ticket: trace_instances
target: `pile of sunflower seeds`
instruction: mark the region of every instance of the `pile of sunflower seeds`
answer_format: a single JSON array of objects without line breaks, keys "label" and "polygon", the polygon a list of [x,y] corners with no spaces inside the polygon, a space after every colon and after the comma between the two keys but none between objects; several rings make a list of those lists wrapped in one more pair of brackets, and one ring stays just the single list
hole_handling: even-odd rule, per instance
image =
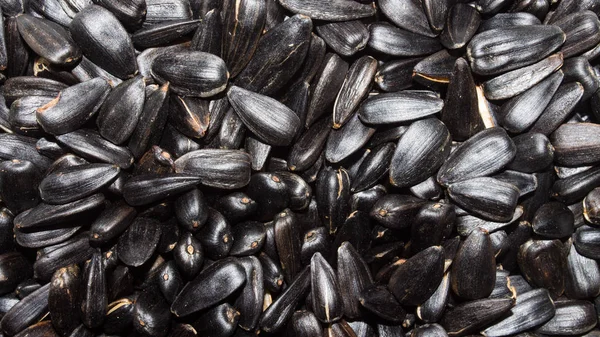
[{"label": "pile of sunflower seeds", "polygon": [[600,0],[233,0],[0,0],[0,131],[0,337],[230,337],[283,336],[288,337],[600,336],[597,324],[600,308],[600,145]]}]

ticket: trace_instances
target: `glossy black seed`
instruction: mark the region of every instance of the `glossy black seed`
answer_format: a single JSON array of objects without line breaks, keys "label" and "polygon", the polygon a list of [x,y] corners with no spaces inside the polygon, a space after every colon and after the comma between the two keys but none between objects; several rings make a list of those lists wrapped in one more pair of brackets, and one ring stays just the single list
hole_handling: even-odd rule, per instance
[{"label": "glossy black seed", "polygon": [[[128,266],[138,267],[145,263],[151,256],[158,245],[161,233],[160,223],[154,219],[138,217],[133,222],[119,239],[118,246],[117,245],[119,259]],[[144,242],[144,244],[140,244],[140,242]]]}]

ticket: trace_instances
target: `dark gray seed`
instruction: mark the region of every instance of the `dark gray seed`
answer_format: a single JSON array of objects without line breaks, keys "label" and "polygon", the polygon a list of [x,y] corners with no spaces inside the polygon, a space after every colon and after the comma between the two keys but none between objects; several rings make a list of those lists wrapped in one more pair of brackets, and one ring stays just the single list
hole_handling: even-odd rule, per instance
[{"label": "dark gray seed", "polygon": [[413,186],[409,189],[412,194],[418,198],[424,199],[437,200],[441,197],[442,193],[442,189],[436,180],[434,176],[432,176],[427,179]]},{"label": "dark gray seed", "polygon": [[513,26],[521,26],[540,25],[541,21],[535,15],[525,12],[521,12],[519,11],[514,13],[499,13],[488,19],[482,21],[478,31],[481,32],[497,28],[501,28]]},{"label": "dark gray seed", "polygon": [[284,283],[284,278],[282,269],[279,263],[273,260],[273,259],[263,252],[261,252],[258,256],[263,272],[263,277],[264,287],[269,291],[276,294],[280,292]]},{"label": "dark gray seed", "polygon": [[369,56],[364,56],[353,63],[349,69],[343,84],[337,96],[333,109],[333,129],[340,129],[351,117],[353,113],[357,108],[362,100],[368,92],[374,77],[377,70],[377,61],[373,58]]},{"label": "dark gray seed", "polygon": [[228,93],[228,97],[237,114],[248,128],[262,140],[271,145],[280,146],[285,146],[290,144],[300,126],[300,120],[294,112],[274,99],[247,90],[239,87],[233,86]]},{"label": "dark gray seed", "polygon": [[375,128],[365,125],[359,118],[358,113],[354,113],[343,127],[337,130],[333,130],[329,135],[325,149],[325,158],[331,163],[338,163],[347,158],[364,146],[375,132]]},{"label": "dark gray seed", "polygon": [[[485,336],[494,337],[505,336],[513,334],[517,334],[544,323],[552,318],[555,313],[555,306],[547,290],[542,288],[533,290],[517,296],[517,300],[515,306],[510,309],[510,315],[493,325],[488,327],[482,332]],[[500,299],[495,301],[501,301]]]},{"label": "dark gray seed", "polygon": [[561,300],[555,302],[556,313],[550,320],[535,330],[535,333],[552,335],[556,334],[567,335],[572,335],[583,334],[594,328],[597,322],[596,312],[592,303],[588,301],[576,300]]},{"label": "dark gray seed", "polygon": [[279,0],[279,3],[286,9],[294,13],[305,15],[313,19],[331,21],[346,21],[374,16],[377,10],[373,4],[362,4],[355,1],[343,0],[336,0],[324,2],[317,0],[310,0],[306,1],[300,0]]},{"label": "dark gray seed", "polygon": [[100,134],[106,139],[118,145],[126,141],[134,131],[140,116],[143,110],[145,98],[145,85],[143,76],[137,76],[116,86],[107,97],[98,113],[98,117],[96,121]]},{"label": "dark gray seed", "polygon": [[61,0],[60,2],[61,6],[67,15],[72,18],[73,17],[80,11],[84,8],[88,6],[93,4],[92,0]]},{"label": "dark gray seed", "polygon": [[169,114],[169,122],[182,133],[187,136],[193,138],[200,138],[204,137],[209,126],[211,115],[210,117],[209,101],[193,97],[184,97],[171,95]]},{"label": "dark gray seed", "polygon": [[[518,294],[522,291],[516,291],[513,287],[510,282],[509,277],[510,272],[502,269],[496,269],[496,280],[494,289],[488,298],[491,299],[500,299],[498,298],[507,299],[512,299]],[[494,240],[495,233],[503,233],[504,243],[508,243],[508,237],[505,231],[501,231],[493,233],[489,236],[492,241],[492,245],[495,246]],[[503,250],[507,247],[502,247]],[[526,283],[526,281],[522,280]]]},{"label": "dark gray seed", "polygon": [[263,223],[255,221],[249,221],[235,225],[232,230],[233,244],[229,253],[232,256],[246,256],[254,254],[261,250],[264,244],[266,235]]},{"label": "dark gray seed", "polygon": [[419,252],[429,247],[442,244],[450,235],[453,229],[456,218],[456,213],[453,206],[449,203],[438,202],[440,203],[430,203],[425,205],[420,209],[413,222],[411,230],[411,252]]},{"label": "dark gray seed", "polygon": [[472,300],[488,297],[494,289],[496,278],[496,263],[493,249],[489,234],[485,230],[477,229],[472,232],[461,245],[452,263],[451,282],[453,292],[462,298]]},{"label": "dark gray seed", "polygon": [[119,202],[109,206],[95,219],[90,228],[90,242],[101,244],[104,244],[117,237],[126,230],[129,225],[133,222],[137,214],[136,210],[132,207],[123,202]]},{"label": "dark gray seed", "polygon": [[327,323],[331,323],[340,319],[343,314],[344,308],[340,292],[337,278],[334,271],[321,254],[317,252],[313,256],[311,260],[311,292],[313,307],[316,317],[322,322]]},{"label": "dark gray seed", "polygon": [[[84,55],[110,73],[122,79],[124,79],[135,74],[137,70],[137,66],[133,44],[131,39],[122,25],[114,15],[108,10],[96,5],[92,5],[87,7],[78,13],[70,24],[70,31],[73,39],[81,49]],[[103,37],[109,37],[105,40]]]},{"label": "dark gray seed", "polygon": [[163,264],[160,274],[158,276],[158,286],[162,294],[169,303],[172,303],[177,294],[179,293],[182,288],[184,284],[184,280],[176,266],[176,262],[172,260]]},{"label": "dark gray seed", "polygon": [[478,11],[473,7],[466,4],[457,3],[449,11],[445,27],[440,36],[440,41],[447,49],[458,49],[464,47],[476,33],[480,23],[481,23],[481,18]]},{"label": "dark gray seed", "polygon": [[298,275],[293,282],[261,315],[259,322],[259,327],[264,331],[270,333],[280,331],[292,316],[300,300],[306,296],[311,286],[311,272],[310,267],[306,266]]},{"label": "dark gray seed", "polygon": [[471,234],[474,229],[480,228],[492,233],[508,226],[512,224],[518,220],[523,214],[523,207],[517,206],[513,214],[511,219],[505,222],[495,222],[486,220],[470,215],[464,215],[457,218],[456,224],[457,232],[462,236],[467,236]]},{"label": "dark gray seed", "polygon": [[351,56],[365,48],[369,39],[369,31],[366,25],[357,19],[356,21],[332,22],[317,26],[316,30],[320,36],[327,44],[331,48],[337,53],[343,56]]},{"label": "dark gray seed", "polygon": [[374,23],[370,25],[370,38],[368,43],[369,47],[375,51],[392,56],[414,56],[427,55],[433,53],[442,49],[442,45],[434,38],[418,34],[398,28],[386,23]]},{"label": "dark gray seed", "polygon": [[439,170],[437,177],[438,182],[445,186],[452,183],[472,178],[489,175],[497,172],[512,161],[516,153],[516,148],[513,142],[508,136],[505,130],[497,127],[493,127],[482,131],[476,134],[460,145],[456,151],[452,152],[446,161]]},{"label": "dark gray seed", "polygon": [[28,161],[32,163],[39,169],[44,171],[53,163],[50,159],[38,153],[36,147],[37,139],[25,136],[7,133],[0,133],[0,142],[3,146],[0,149],[0,158],[4,160],[11,160],[15,159]]},{"label": "dark gray seed", "polygon": [[133,326],[136,332],[146,336],[165,337],[169,331],[170,319],[169,305],[156,287],[148,287],[143,290],[135,302],[133,310]]},{"label": "dark gray seed", "polygon": [[163,55],[173,55],[181,51],[188,50],[188,47],[185,43],[168,46],[154,48],[150,48],[146,49],[138,55],[136,59],[138,64],[139,75],[151,79],[152,77],[152,65],[154,61],[158,56]]},{"label": "dark gray seed", "polygon": [[325,143],[331,131],[331,124],[329,119],[323,119],[304,132],[291,148],[288,159],[288,163],[290,171],[303,171],[307,170],[318,161],[318,159],[325,145]]},{"label": "dark gray seed", "polygon": [[170,173],[172,174],[156,175],[152,174],[148,175],[138,175],[128,180],[123,187],[123,196],[126,202],[133,206],[139,206],[148,204],[159,201],[166,198],[177,195],[190,190],[201,181],[201,178],[191,174],[181,173]]},{"label": "dark gray seed", "polygon": [[549,11],[551,3],[547,0],[520,0],[511,5],[510,11],[515,12],[521,12],[521,11],[530,13],[538,18],[543,19],[546,17]]},{"label": "dark gray seed", "polygon": [[392,143],[385,143],[372,150],[366,157],[359,167],[356,176],[352,179],[351,192],[358,192],[366,190],[375,185],[379,180],[385,176],[390,166],[390,162],[394,154],[396,146]]},{"label": "dark gray seed", "polygon": [[330,238],[328,230],[326,227],[319,227],[308,230],[304,235],[301,250],[301,260],[302,264],[308,265],[313,255],[318,252],[325,256],[331,256],[333,252]]},{"label": "dark gray seed", "polygon": [[574,215],[568,207],[562,203],[558,202],[550,202],[541,206],[536,212],[532,222],[533,231],[537,234],[545,238],[555,239],[556,238],[563,238],[571,235],[574,231]]},{"label": "dark gray seed", "polygon": [[232,223],[239,223],[255,213],[257,209],[257,205],[256,201],[252,199],[242,192],[233,192],[233,193],[220,197],[214,204],[215,209],[222,213],[225,218]]},{"label": "dark gray seed", "polygon": [[514,159],[506,168],[522,172],[531,173],[542,170],[550,165],[554,158],[554,148],[547,137],[540,133],[529,132],[525,134],[514,137],[513,141],[516,147],[517,152]]},{"label": "dark gray seed", "polygon": [[449,54],[447,50],[444,49],[421,60],[414,68],[414,74],[413,76],[416,81],[428,85],[444,83],[442,84],[449,83],[452,72],[456,61],[458,57]]},{"label": "dark gray seed", "polygon": [[441,119],[447,127],[454,140],[465,140],[484,129],[484,124],[483,117],[480,112],[478,97],[476,86],[467,61],[463,58],[458,58],[454,64],[454,68],[448,85],[448,89],[441,114]]},{"label": "dark gray seed", "polygon": [[60,0],[31,0],[33,1],[28,1],[29,11],[37,13],[63,26],[68,27],[72,19],[65,13],[60,4]]},{"label": "dark gray seed", "polygon": [[203,17],[192,39],[190,49],[213,54],[219,56],[221,55],[222,41],[222,33],[221,14],[218,8],[213,8]]},{"label": "dark gray seed", "polygon": [[564,83],[577,82],[583,86],[584,90],[584,94],[581,100],[586,100],[592,96],[598,89],[600,85],[600,81],[597,75],[596,69],[591,66],[588,60],[583,57],[573,57],[566,60],[562,68],[565,75]]},{"label": "dark gray seed", "polygon": [[[60,75],[50,76],[50,78],[55,78],[64,82],[70,83],[73,82],[75,83],[89,81],[97,77],[104,78],[112,87],[116,86],[123,81],[119,78],[114,76],[84,56],[82,56],[80,61],[76,67],[71,70],[71,72],[66,75],[61,72]],[[59,72],[59,69],[52,68],[52,65],[47,60],[40,58],[36,63],[36,68],[46,69],[50,69],[51,72]]]},{"label": "dark gray seed", "polygon": [[261,173],[253,174],[247,189],[246,192],[249,197],[257,202],[257,208],[256,213],[258,221],[270,221],[279,212],[288,206],[289,202],[289,196],[287,187],[277,173]]},{"label": "dark gray seed", "polygon": [[[104,320],[104,323],[102,327],[104,332],[108,334],[115,334],[124,333],[130,328],[133,321],[133,313],[135,302],[139,297],[135,296],[130,296],[133,298],[121,298],[108,304],[107,309],[107,314]],[[109,283],[107,287],[111,287]]]},{"label": "dark gray seed", "polygon": [[335,92],[339,92],[345,80],[339,74],[346,74],[349,67],[348,63],[341,59],[337,54],[329,53],[325,57],[322,63],[322,67],[318,70],[319,77],[315,77],[311,85],[312,89],[311,97],[306,116],[305,127],[309,127],[319,119],[334,104],[336,97],[330,93]]},{"label": "dark gray seed", "polygon": [[175,162],[175,170],[179,173],[186,173],[194,175],[200,178],[202,184],[213,187],[225,189],[235,189],[245,186],[250,182],[251,166],[251,161],[249,155],[242,151],[234,150],[204,149],[190,152],[179,158]]},{"label": "dark gray seed", "polygon": [[444,124],[436,119],[430,118],[417,121],[411,124],[407,131],[398,142],[394,155],[391,160],[390,167],[390,182],[394,185],[400,187],[406,187],[414,185],[425,180],[437,171],[444,161],[450,152],[450,134]]},{"label": "dark gray seed", "polygon": [[596,12],[600,9],[599,4],[594,0],[585,0],[581,1],[565,0],[560,3],[556,8],[555,13],[549,19],[549,24],[563,17],[572,13],[586,10],[590,10]]},{"label": "dark gray seed", "polygon": [[594,167],[566,178],[557,180],[552,187],[552,197],[567,204],[571,204],[580,200],[596,187],[600,185],[600,168]]},{"label": "dark gray seed", "polygon": [[216,260],[223,258],[227,256],[233,244],[233,237],[231,231],[231,226],[221,213],[213,209],[209,208],[208,213],[208,218],[206,223],[196,236],[200,241],[203,247],[204,252],[207,257]]},{"label": "dark gray seed", "polygon": [[195,188],[178,197],[175,202],[175,214],[179,224],[192,233],[197,232],[206,223],[208,216],[208,208],[206,200],[203,193],[199,189]]},{"label": "dark gray seed", "polygon": [[295,15],[269,30],[260,40],[253,57],[245,68],[236,78],[235,85],[265,95],[272,95],[282,89],[293,77],[297,70],[301,67],[310,45],[313,24],[309,17],[302,15]]},{"label": "dark gray seed", "polygon": [[200,23],[200,20],[184,20],[178,21],[169,21],[143,28],[136,31],[131,37],[133,44],[138,48],[147,48],[166,44],[184,36],[197,29]]},{"label": "dark gray seed", "polygon": [[12,16],[16,16],[24,11],[25,7],[24,8],[25,3],[21,0],[3,0],[0,4],[0,8],[1,8],[5,15]]},{"label": "dark gray seed", "polygon": [[228,303],[224,303],[213,308],[203,314],[194,321],[193,325],[197,335],[206,336],[225,337],[233,335],[241,319],[241,314],[236,307],[233,306]]},{"label": "dark gray seed", "polygon": [[3,20],[4,26],[5,44],[7,51],[6,64],[0,65],[6,68],[5,72],[8,77],[20,76],[25,74],[29,63],[30,53],[25,42],[20,35],[18,28],[17,17],[9,17]]},{"label": "dark gray seed", "polygon": [[38,137],[43,133],[39,124],[36,118],[36,109],[44,105],[53,100],[53,97],[43,96],[26,96],[16,100],[10,105],[10,109],[8,113],[8,121],[13,131],[20,134]]},{"label": "dark gray seed", "polygon": [[30,248],[40,248],[55,245],[63,242],[74,236],[81,228],[81,226],[76,227],[68,227],[53,229],[47,229],[39,230],[34,232],[17,230],[14,231],[14,239],[20,246]]},{"label": "dark gray seed", "polygon": [[244,146],[244,150],[250,155],[252,163],[252,169],[256,171],[262,170],[265,165],[271,151],[272,146],[264,143],[251,136],[247,136],[245,142]]},{"label": "dark gray seed", "polygon": [[553,297],[558,297],[563,293],[565,286],[566,262],[564,258],[564,248],[562,243],[558,240],[529,240],[520,247],[518,258],[519,267],[523,275],[529,283],[547,289]]},{"label": "dark gray seed", "polygon": [[419,58],[408,58],[408,59],[385,62],[382,66],[379,67],[375,76],[374,81],[380,89],[386,92],[394,92],[409,88],[412,84],[413,68],[423,59]]},{"label": "dark gray seed", "polygon": [[379,337],[387,337],[400,336],[404,335],[403,327],[404,326],[399,324],[397,325],[386,325],[389,323],[383,323],[381,324],[377,324],[377,332]]},{"label": "dark gray seed", "polygon": [[597,259],[600,255],[600,236],[600,232],[596,228],[585,225],[578,228],[575,232],[573,239],[574,245],[578,253],[586,257],[593,259]]},{"label": "dark gray seed", "polygon": [[55,97],[59,92],[67,87],[67,85],[58,81],[34,76],[19,76],[7,79],[2,88],[2,94],[7,102],[11,102],[25,96],[48,96]]},{"label": "dark gray seed", "polygon": [[146,94],[146,100],[144,103],[144,107],[140,116],[137,124],[130,137],[127,145],[135,158],[139,159],[150,146],[158,143],[161,135],[165,127],[169,113],[169,83],[167,82],[158,89],[149,94]]},{"label": "dark gray seed", "polygon": [[500,299],[484,299],[466,302],[460,304],[446,311],[440,322],[447,332],[449,336],[457,336],[466,335],[470,333],[476,333],[478,330],[487,326],[491,323],[504,316],[514,306],[514,299],[508,298]]},{"label": "dark gray seed", "polygon": [[576,12],[562,17],[552,23],[560,28],[566,34],[566,39],[561,50],[566,58],[580,54],[596,46],[600,40],[600,22],[597,16],[593,11],[585,10],[580,12]]},{"label": "dark gray seed", "polygon": [[39,204],[40,199],[37,188],[42,178],[40,170],[31,162],[23,160],[14,159],[10,161],[4,161],[0,163],[0,186],[3,186],[0,190],[0,197],[8,209],[14,214],[18,214]]},{"label": "dark gray seed", "polygon": [[81,51],[71,38],[68,31],[58,24],[26,14],[17,16],[17,23],[19,31],[21,35],[31,49],[37,54],[54,64],[61,65],[68,65],[73,64],[81,58]]},{"label": "dark gray seed", "polygon": [[507,7],[511,2],[512,1],[504,0],[478,0],[476,6],[477,10],[482,13],[485,14],[494,14],[504,8],[502,7]]},{"label": "dark gray seed", "polygon": [[358,300],[363,307],[374,314],[390,322],[397,323],[401,323],[404,319],[406,315],[406,311],[402,308],[391,292],[384,286],[376,286],[372,287],[366,288],[361,292]]},{"label": "dark gray seed", "polygon": [[438,33],[442,31],[446,22],[446,18],[449,10],[453,2],[449,0],[424,0],[422,3],[424,12],[428,20],[430,27],[432,31]]},{"label": "dark gray seed", "polygon": [[277,254],[285,279],[288,284],[291,284],[297,276],[302,271],[301,254],[301,234],[298,219],[290,210],[285,210],[276,216],[273,222],[274,224],[274,238]]},{"label": "dark gray seed", "polygon": [[502,117],[501,124],[509,131],[515,133],[520,133],[534,124],[536,119],[542,114],[548,105],[563,79],[563,71],[557,71],[536,85],[519,95],[511,99],[501,106],[501,111]]},{"label": "dark gray seed", "polygon": [[199,51],[191,51],[178,51],[171,54],[163,55],[159,55],[152,63],[152,75],[160,83],[169,83],[171,89],[176,93],[184,96],[207,97],[213,96],[221,91],[225,90],[229,76],[226,66],[223,60],[217,56]]},{"label": "dark gray seed", "polygon": [[36,148],[38,152],[44,156],[51,158],[55,160],[66,154],[67,150],[59,144],[55,142],[50,141],[43,137],[38,140],[36,144]]},{"label": "dark gray seed", "polygon": [[96,193],[116,179],[120,171],[117,166],[108,164],[88,164],[71,167],[61,170],[55,171],[44,177],[39,186],[39,191],[41,199],[50,204],[64,204],[78,200]]},{"label": "dark gray seed", "polygon": [[8,252],[0,255],[0,270],[4,276],[0,282],[0,294],[6,294],[12,292],[19,284],[32,276],[32,266],[25,256],[17,252]]},{"label": "dark gray seed", "polygon": [[493,75],[523,67],[540,61],[561,46],[565,40],[566,36],[558,26],[531,25],[529,26],[516,26],[493,29],[475,35],[467,47],[467,55],[474,73],[482,75]]},{"label": "dark gray seed", "polygon": [[182,0],[145,0],[147,9],[143,24],[143,26],[147,26],[162,23],[160,22],[179,20],[191,20],[193,16],[192,10],[190,5],[190,1]]},{"label": "dark gray seed", "polygon": [[20,213],[15,219],[14,223],[16,228],[37,228],[65,222],[76,219],[84,213],[97,208],[103,205],[104,199],[103,194],[95,194],[95,195],[69,203],[61,205],[53,205],[41,203],[27,212]]},{"label": "dark gray seed", "polygon": [[329,230],[329,234],[335,234],[337,230],[344,222],[350,212],[349,198],[350,194],[350,180],[347,172],[344,168],[334,169],[327,167],[320,172],[315,191],[317,204],[322,221]]},{"label": "dark gray seed", "polygon": [[296,336],[309,337],[315,337],[322,336],[323,331],[320,323],[312,312],[307,310],[298,310],[292,315],[291,320],[292,328]]},{"label": "dark gray seed", "polygon": [[303,178],[296,174],[284,171],[281,171],[276,173],[286,186],[286,188],[288,191],[289,199],[289,206],[291,210],[296,211],[302,211],[308,208],[310,203],[312,199],[312,188],[308,184]]},{"label": "dark gray seed", "polygon": [[445,311],[444,310],[449,299],[450,281],[450,273],[446,272],[436,291],[432,294],[430,298],[422,304],[417,307],[416,312],[417,317],[421,320],[428,323],[436,322],[440,321],[441,318]]},{"label": "dark gray seed", "polygon": [[518,171],[505,170],[501,173],[494,176],[493,178],[509,183],[515,186],[520,192],[520,196],[523,196],[535,191],[537,188],[537,178],[532,174],[523,173]]},{"label": "dark gray seed", "polygon": [[514,213],[519,196],[519,191],[514,185],[492,178],[484,177],[480,177],[451,184],[448,188],[448,194],[453,202],[472,213],[485,219],[500,222],[510,220]]},{"label": "dark gray seed", "polygon": [[588,222],[595,225],[600,223],[600,216],[599,211],[600,201],[599,197],[600,197],[600,188],[596,188],[586,195],[587,196],[583,199],[582,212],[582,216],[586,218],[584,219]]},{"label": "dark gray seed", "polygon": [[410,334],[411,337],[424,337],[428,336],[433,337],[447,337],[448,335],[442,326],[438,324],[434,323],[432,324],[428,324],[422,325],[413,329]]},{"label": "dark gray seed", "polygon": [[247,129],[241,118],[238,115],[233,108],[229,108],[225,115],[221,124],[218,136],[216,141],[219,148],[224,149],[236,149],[240,148],[245,137],[246,129]]},{"label": "dark gray seed", "polygon": [[237,76],[250,61],[256,49],[262,34],[267,15],[266,4],[264,0],[231,0],[228,8],[224,12],[222,51],[223,57],[229,68],[231,73],[231,77]]},{"label": "dark gray seed", "polygon": [[48,303],[48,295],[50,287],[50,284],[48,283],[37,290],[17,303],[5,314],[0,322],[0,327],[4,333],[10,336],[13,336],[24,330],[29,326],[39,321],[47,313]]},{"label": "dark gray seed", "polygon": [[443,100],[433,92],[429,91],[403,91],[399,92],[380,94],[367,98],[359,110],[358,115],[363,122],[371,124],[387,124],[411,121],[435,114],[443,109]]},{"label": "dark gray seed", "polygon": [[72,86],[61,91],[55,99],[37,109],[36,114],[37,121],[45,131],[54,135],[59,135],[74,131],[84,125],[96,112],[100,107],[108,95],[110,88],[109,84],[102,78],[95,78],[95,79]]},{"label": "dark gray seed", "polygon": [[168,123],[167,123],[163,132],[159,145],[170,153],[172,153],[175,158],[180,157],[189,152],[198,150],[202,146],[191,139],[182,134],[172,126]]},{"label": "dark gray seed", "polygon": [[425,204],[425,200],[419,199],[410,195],[388,194],[378,200],[370,211],[370,216],[383,225],[388,228],[397,229],[408,228],[412,223],[420,208]]},{"label": "dark gray seed", "polygon": [[238,260],[244,269],[246,276],[246,283],[234,305],[239,311],[240,318],[238,323],[241,328],[245,330],[252,331],[258,323],[263,306],[264,284],[263,268],[257,257],[249,256]]},{"label": "dark gray seed", "polygon": [[597,262],[580,254],[572,243],[572,241],[567,242],[568,248],[568,253],[566,259],[565,293],[569,298],[578,299],[585,299],[598,296],[600,293],[600,268]]},{"label": "dark gray seed", "polygon": [[368,266],[359,253],[350,242],[345,241],[341,244],[337,251],[337,282],[339,286],[339,293],[343,306],[343,310],[344,316],[350,319],[357,319],[362,316],[360,304],[364,305],[359,299],[364,290],[373,285],[373,280]]},{"label": "dark gray seed", "polygon": [[107,294],[105,270],[102,264],[101,253],[98,248],[84,269],[82,282],[81,315],[83,323],[89,328],[96,328],[102,325],[106,314],[107,300]]},{"label": "dark gray seed", "polygon": [[389,280],[388,287],[401,305],[419,305],[426,301],[436,290],[443,277],[444,271],[443,247],[435,246],[426,249],[416,254],[397,267]]},{"label": "dark gray seed", "polygon": [[418,34],[430,37],[435,37],[437,34],[430,29],[430,25],[427,17],[423,9],[421,1],[417,0],[381,0],[379,3],[379,7],[383,14],[393,22],[397,26],[408,31]]},{"label": "dark gray seed", "polygon": [[171,312],[178,317],[186,316],[211,306],[220,302],[243,285],[246,281],[245,271],[241,264],[233,258],[225,258],[214,263],[205,269],[184,287],[175,299],[171,307]]},{"label": "dark gray seed", "polygon": [[599,159],[596,155],[600,139],[600,128],[595,127],[598,125],[591,123],[568,123],[562,125],[551,135],[550,140],[555,149],[555,162],[560,165],[571,166],[575,166],[586,165],[596,163]]},{"label": "dark gray seed", "polygon": [[[325,41],[320,37],[312,32],[309,48],[307,52],[306,57],[300,71],[302,72],[299,75],[298,81],[302,81],[307,83],[311,83],[319,71],[322,66],[325,59],[326,47]],[[276,2],[275,0],[270,2]]]},{"label": "dark gray seed", "polygon": [[94,249],[89,246],[89,234],[84,232],[60,244],[50,247],[47,252],[38,257],[38,258],[34,264],[34,274],[37,279],[44,280],[50,280],[54,272],[59,269],[68,265],[81,263],[89,259],[94,252]]},{"label": "dark gray seed", "polygon": [[483,83],[483,89],[486,97],[491,100],[498,100],[510,98],[522,93],[533,87],[558,69],[563,65],[563,53],[556,53],[532,65],[516,69],[488,80]]},{"label": "dark gray seed", "polygon": [[96,0],[95,3],[98,4],[111,11],[124,26],[129,29],[132,30],[140,26],[145,16],[147,7],[145,0]]},{"label": "dark gray seed", "polygon": [[133,222],[123,234],[119,238],[117,247],[118,257],[124,264],[134,267],[138,267],[148,261],[158,245],[161,233],[160,223],[154,219],[138,217]]},{"label": "dark gray seed", "polygon": [[65,134],[56,137],[59,142],[69,148],[75,153],[91,160],[99,161],[114,164],[123,169],[129,168],[133,163],[134,159],[131,153],[127,148],[115,145],[101,137],[102,136],[92,129],[81,129]]},{"label": "dark gray seed", "polygon": [[197,240],[191,233],[187,232],[181,235],[177,244],[173,250],[173,257],[177,267],[185,279],[191,279],[199,273],[202,267],[204,260],[203,248],[199,240]]}]

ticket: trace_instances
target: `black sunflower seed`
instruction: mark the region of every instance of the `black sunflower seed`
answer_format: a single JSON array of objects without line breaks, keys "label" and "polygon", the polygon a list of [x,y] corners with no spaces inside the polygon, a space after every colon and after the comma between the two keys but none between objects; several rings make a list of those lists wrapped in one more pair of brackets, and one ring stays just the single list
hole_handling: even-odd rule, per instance
[{"label": "black sunflower seed", "polygon": [[249,155],[243,151],[233,150],[203,149],[190,152],[182,156],[175,161],[175,170],[179,173],[186,173],[194,175],[200,178],[201,183],[205,185],[219,188],[234,189],[245,186],[250,182],[251,162]]},{"label": "black sunflower seed", "polygon": [[372,81],[375,75],[377,68],[377,63],[375,59],[369,56],[365,56],[360,58],[351,65],[335,102],[333,116],[333,128],[338,129],[344,125],[351,117],[353,113],[359,105],[364,96],[368,93]]},{"label": "black sunflower seed", "polygon": [[449,336],[454,336],[467,335],[487,326],[491,323],[504,316],[514,305],[514,300],[509,298],[501,299],[482,299],[473,301],[465,302],[457,306],[446,311],[440,322],[447,332]]},{"label": "black sunflower seed", "polygon": [[280,0],[279,3],[288,10],[294,13],[305,15],[313,19],[331,21],[346,21],[373,16],[376,11],[375,6],[371,4],[362,4],[354,1],[342,0],[336,0],[324,2],[313,0],[308,1],[292,0]]},{"label": "black sunflower seed", "polygon": [[565,275],[566,273],[563,244],[558,240],[530,240],[520,247],[518,258],[519,266],[524,276],[530,283],[547,289],[552,296],[558,297],[563,293],[565,285]]},{"label": "black sunflower seed", "polygon": [[370,38],[368,44],[370,48],[377,52],[392,56],[416,56],[427,55],[438,51],[442,49],[442,45],[436,39],[401,29],[386,23],[374,23],[370,25]]},{"label": "black sunflower seed", "polygon": [[579,253],[571,241],[567,243],[568,253],[566,259],[565,293],[569,298],[578,299],[584,299],[597,296],[600,292],[600,269],[596,261],[580,254]]},{"label": "black sunflower seed", "polygon": [[[161,229],[160,224],[157,220],[148,218],[137,217],[127,229],[119,238],[117,248],[119,260],[129,266],[138,267],[148,261],[158,245],[161,234]],[[144,244],[139,243],[144,242]]]},{"label": "black sunflower seed", "polygon": [[438,97],[434,92],[428,91],[400,91],[402,92],[380,94],[369,97],[360,108],[358,114],[363,122],[371,124],[387,124],[411,121],[435,114],[443,109],[443,100]]},{"label": "black sunflower seed", "polygon": [[90,262],[85,266],[82,277],[81,304],[81,315],[83,324],[90,328],[96,328],[102,325],[106,314],[107,298],[107,294],[105,270],[101,258],[100,250],[98,248],[91,258]]},{"label": "black sunflower seed", "polygon": [[0,322],[0,327],[5,334],[14,335],[24,330],[29,326],[39,321],[46,314],[48,306],[48,295],[50,287],[50,284],[48,283],[17,303],[5,314]]},{"label": "black sunflower seed", "polygon": [[463,298],[472,300],[485,298],[489,296],[494,289],[496,278],[496,272],[495,267],[496,263],[491,240],[487,231],[478,229],[472,232],[461,245],[452,263],[451,280],[452,289],[454,293]]},{"label": "black sunflower seed", "polygon": [[493,178],[486,177],[482,177],[463,181],[452,184],[448,187],[448,194],[451,200],[461,207],[484,219],[501,222],[510,220],[514,213],[520,193],[516,186]]},{"label": "black sunflower seed", "polygon": [[[126,78],[134,74],[137,70],[137,63],[135,59],[134,47],[131,39],[122,25],[115,16],[108,10],[95,4],[87,7],[75,15],[69,27],[73,39],[81,49],[84,55],[110,73],[122,79]],[[110,39],[103,39],[104,35]]]},{"label": "black sunflower seed", "polygon": [[431,37],[435,37],[437,34],[431,31],[428,19],[423,9],[424,9],[420,1],[408,0],[410,1],[384,0],[379,1],[379,8],[396,26],[414,33]]},{"label": "black sunflower seed", "polygon": [[562,17],[554,21],[553,24],[560,28],[566,34],[566,39],[561,50],[566,58],[580,54],[590,49],[600,42],[598,35],[600,31],[600,22],[597,16],[593,11],[585,11],[576,12]]},{"label": "black sunflower seed", "polygon": [[80,289],[82,276],[80,269],[77,265],[71,265],[57,270],[53,276],[50,285],[48,297],[48,308],[54,329],[59,333],[63,335],[69,335],[79,324],[79,313]]},{"label": "black sunflower seed", "polygon": [[475,8],[465,4],[457,3],[452,7],[448,13],[446,25],[440,36],[440,41],[447,49],[456,49],[464,47],[476,33],[481,22],[481,18],[479,12]]}]

